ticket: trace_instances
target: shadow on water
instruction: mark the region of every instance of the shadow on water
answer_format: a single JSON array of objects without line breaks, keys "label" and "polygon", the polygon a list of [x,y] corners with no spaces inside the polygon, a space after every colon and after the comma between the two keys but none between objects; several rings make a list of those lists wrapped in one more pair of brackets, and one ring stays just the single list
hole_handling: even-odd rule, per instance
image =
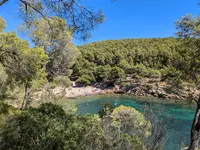
[{"label": "shadow on water", "polygon": [[195,106],[191,104],[184,102],[176,101],[172,100],[168,100],[149,98],[141,98],[129,96],[119,95],[105,95],[101,96],[96,96],[82,97],[75,99],[73,99],[73,102],[75,102],[77,106],[77,113],[80,114],[97,114],[101,107],[103,103],[108,102],[112,103],[115,107],[122,105],[129,106],[133,107],[138,110],[141,111],[144,106],[147,107],[152,110],[155,115],[157,119],[162,119],[166,125],[167,129],[168,129],[167,133],[166,142],[164,146],[164,150],[180,150],[181,146],[183,145],[187,145],[189,141],[190,130],[192,122],[194,116]]}]

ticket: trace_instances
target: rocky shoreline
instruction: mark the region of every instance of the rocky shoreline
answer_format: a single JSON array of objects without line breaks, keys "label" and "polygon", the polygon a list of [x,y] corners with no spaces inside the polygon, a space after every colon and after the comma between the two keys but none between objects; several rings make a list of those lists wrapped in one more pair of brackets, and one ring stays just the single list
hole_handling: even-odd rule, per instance
[{"label": "rocky shoreline", "polygon": [[130,83],[128,86],[121,87],[119,92],[122,93],[136,96],[155,97],[167,99],[187,100],[197,99],[199,99],[198,98],[200,94],[200,90],[195,87],[190,86],[188,85],[181,88],[176,88],[172,86],[166,82],[163,82],[159,80],[155,80],[147,79],[146,80],[142,79],[143,80],[135,80],[135,81]]},{"label": "rocky shoreline", "polygon": [[[145,97],[153,97],[165,99],[184,100],[189,100],[198,99],[198,98],[200,94],[200,90],[194,87],[188,86],[183,87],[185,88],[175,88],[171,86],[165,82],[162,82],[158,80],[147,79],[143,79],[141,80],[135,80],[128,82],[128,85],[126,85],[118,84],[113,87],[110,87],[104,84],[103,83],[100,87],[99,85],[83,87],[72,87],[66,88],[60,87],[56,87],[47,91],[49,93],[54,95],[59,98],[60,97],[67,98],[69,99],[84,96],[98,95],[111,94],[125,94],[134,96]],[[47,90],[44,89],[36,94],[35,94],[34,98],[38,101],[45,98],[40,98],[42,97],[46,97],[46,95],[44,94]]]}]

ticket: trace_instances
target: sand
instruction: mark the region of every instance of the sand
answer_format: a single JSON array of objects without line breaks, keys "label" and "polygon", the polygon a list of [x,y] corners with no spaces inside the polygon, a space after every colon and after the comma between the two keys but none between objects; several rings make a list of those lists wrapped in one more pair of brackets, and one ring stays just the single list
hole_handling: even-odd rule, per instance
[{"label": "sand", "polygon": [[112,89],[102,89],[104,90],[95,87],[89,86],[85,87],[72,87],[63,89],[62,87],[57,87],[52,90],[53,94],[60,95],[62,92],[64,95],[64,97],[68,98],[72,98],[80,96],[96,95],[101,94],[113,93],[116,90]]}]

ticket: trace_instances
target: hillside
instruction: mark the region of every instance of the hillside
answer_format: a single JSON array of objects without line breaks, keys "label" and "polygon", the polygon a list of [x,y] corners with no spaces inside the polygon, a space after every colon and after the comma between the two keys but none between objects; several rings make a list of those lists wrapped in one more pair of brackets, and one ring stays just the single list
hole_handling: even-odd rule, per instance
[{"label": "hillside", "polygon": [[104,80],[115,79],[126,76],[128,74],[144,77],[162,77],[166,76],[166,72],[170,73],[170,70],[173,70],[172,76],[176,74],[176,70],[181,70],[179,63],[180,59],[179,48],[180,40],[173,38],[158,38],[156,39],[135,39],[115,40],[105,41],[88,44],[79,47],[81,54],[73,68],[73,74],[72,76],[76,79],[82,80],[85,79],[86,83],[90,84],[94,82],[100,82]]},{"label": "hillside", "polygon": [[196,90],[198,82],[198,75],[193,77],[187,76],[187,72],[192,71],[191,69],[192,63],[191,65],[189,60],[193,60],[190,56],[189,49],[183,45],[181,39],[171,38],[153,38],[151,39],[134,39],[114,40],[102,41],[84,45],[79,47],[81,54],[73,67],[73,73],[71,78],[84,85],[89,85],[99,83],[106,83],[110,85],[119,84],[125,93],[131,93],[135,95],[143,96],[147,96],[152,95],[158,97],[182,99],[186,99],[190,97]]}]

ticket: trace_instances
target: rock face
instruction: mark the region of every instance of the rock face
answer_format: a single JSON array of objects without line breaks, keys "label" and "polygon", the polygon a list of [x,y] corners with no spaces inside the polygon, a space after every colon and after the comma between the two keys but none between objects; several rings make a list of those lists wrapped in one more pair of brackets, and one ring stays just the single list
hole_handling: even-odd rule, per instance
[{"label": "rock face", "polygon": [[186,86],[181,88],[177,88],[170,85],[166,82],[160,81],[153,81],[149,79],[143,79],[139,80],[135,80],[131,82],[128,86],[121,87],[121,91],[123,91],[123,93],[129,94],[137,96],[144,96],[148,97],[150,96],[167,99],[178,99],[183,100],[198,99],[198,98],[200,94],[200,90],[195,87],[190,86]]}]

